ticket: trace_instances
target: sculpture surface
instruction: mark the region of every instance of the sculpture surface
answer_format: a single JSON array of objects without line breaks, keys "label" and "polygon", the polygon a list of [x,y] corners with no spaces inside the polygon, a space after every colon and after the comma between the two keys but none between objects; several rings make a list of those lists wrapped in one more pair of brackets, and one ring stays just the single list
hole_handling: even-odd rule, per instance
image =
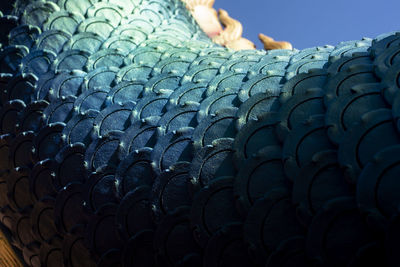
[{"label": "sculpture surface", "polygon": [[[186,6],[196,20],[202,30],[216,43],[234,50],[238,50],[255,49],[255,45],[249,40],[242,37],[243,28],[240,22],[230,17],[227,11],[221,9],[218,13],[213,8],[214,0],[182,0],[186,5]],[[263,34],[259,34],[259,38],[264,45],[264,49],[268,50],[277,49],[292,49],[292,45],[290,43],[281,41],[275,41],[274,39]]]},{"label": "sculpture surface", "polygon": [[[271,50],[278,43],[261,34],[267,51],[254,49],[235,51],[229,48],[253,47],[241,34],[241,25],[221,10],[218,21],[211,1],[150,0],[70,0],[36,1],[23,0],[4,3],[0,20],[0,221],[17,253],[28,266],[295,266],[398,266],[399,238],[400,111],[399,76],[400,33],[388,33],[377,37],[300,50],[292,49],[289,43],[279,43],[280,49]],[[200,22],[206,12],[213,14],[212,24]]]}]

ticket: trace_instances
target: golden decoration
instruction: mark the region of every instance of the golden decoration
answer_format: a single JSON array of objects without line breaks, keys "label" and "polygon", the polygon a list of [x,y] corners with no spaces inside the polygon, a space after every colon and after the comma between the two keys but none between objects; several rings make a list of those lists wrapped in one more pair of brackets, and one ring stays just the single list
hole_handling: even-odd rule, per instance
[{"label": "golden decoration", "polygon": [[[230,17],[227,11],[220,9],[218,13],[213,7],[215,0],[182,0],[197,22],[202,30],[216,43],[234,50],[255,49],[255,45],[249,40],[242,37],[243,27],[240,22]],[[272,38],[263,34],[259,34],[259,38],[263,44],[265,50],[278,49],[292,49],[292,45],[288,42],[282,41],[276,41]]]},{"label": "golden decoration", "polygon": [[182,2],[184,2],[189,10],[195,9],[194,8],[194,7],[199,6],[203,6],[211,8],[213,7],[215,0],[182,0]]},{"label": "golden decoration", "polygon": [[5,267],[23,267],[23,265],[15,253],[7,239],[0,229],[0,266]]},{"label": "golden decoration", "polygon": [[215,0],[182,0],[186,5],[187,8],[195,19],[199,25],[202,30],[211,38],[218,35],[222,32],[222,25],[220,24],[216,10],[212,8]]},{"label": "golden decoration", "polygon": [[220,9],[219,12],[219,18],[221,22],[225,28],[219,35],[213,38],[214,42],[232,49],[236,50],[255,49],[255,45],[249,40],[242,37],[243,29],[242,24],[238,21],[230,17],[227,11]]},{"label": "golden decoration", "polygon": [[280,49],[293,49],[292,45],[288,42],[284,41],[276,41],[272,38],[261,33],[260,33],[258,37],[259,37],[260,41],[263,43],[264,47],[265,50]]}]

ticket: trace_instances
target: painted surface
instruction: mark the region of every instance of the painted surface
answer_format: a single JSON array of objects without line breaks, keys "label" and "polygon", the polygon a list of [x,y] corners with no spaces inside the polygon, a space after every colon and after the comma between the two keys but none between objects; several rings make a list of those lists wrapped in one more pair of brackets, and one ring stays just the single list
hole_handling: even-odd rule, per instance
[{"label": "painted surface", "polygon": [[0,266],[3,267],[18,267],[23,266],[19,260],[5,236],[0,229]]}]

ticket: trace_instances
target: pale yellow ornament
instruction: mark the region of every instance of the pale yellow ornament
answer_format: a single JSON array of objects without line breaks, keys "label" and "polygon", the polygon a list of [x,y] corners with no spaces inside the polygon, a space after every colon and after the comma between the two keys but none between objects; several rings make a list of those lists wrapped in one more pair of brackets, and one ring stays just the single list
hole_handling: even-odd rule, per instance
[{"label": "pale yellow ornament", "polygon": [[[213,7],[215,0],[182,0],[197,22],[202,30],[216,43],[234,50],[238,50],[255,49],[255,45],[249,40],[242,37],[243,27],[240,22],[230,17],[227,11],[222,9],[217,12]],[[292,49],[292,45],[288,42],[282,41],[276,41],[272,38],[263,34],[259,34],[259,38],[263,44],[265,50],[278,49]]]}]

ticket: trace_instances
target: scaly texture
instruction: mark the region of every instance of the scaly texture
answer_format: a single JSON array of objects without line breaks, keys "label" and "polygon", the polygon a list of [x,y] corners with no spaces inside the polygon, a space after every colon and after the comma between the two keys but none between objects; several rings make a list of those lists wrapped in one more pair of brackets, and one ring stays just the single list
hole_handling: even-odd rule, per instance
[{"label": "scaly texture", "polygon": [[400,34],[390,33],[375,38],[301,50],[245,51],[236,52],[216,45],[203,33],[180,1],[154,0],[91,0],[21,1],[3,9],[1,20],[0,80],[1,84],[0,143],[0,221],[12,234],[15,247],[20,249],[28,266],[371,266],[398,266],[400,148],[399,124],[400,108],[398,51]]}]

